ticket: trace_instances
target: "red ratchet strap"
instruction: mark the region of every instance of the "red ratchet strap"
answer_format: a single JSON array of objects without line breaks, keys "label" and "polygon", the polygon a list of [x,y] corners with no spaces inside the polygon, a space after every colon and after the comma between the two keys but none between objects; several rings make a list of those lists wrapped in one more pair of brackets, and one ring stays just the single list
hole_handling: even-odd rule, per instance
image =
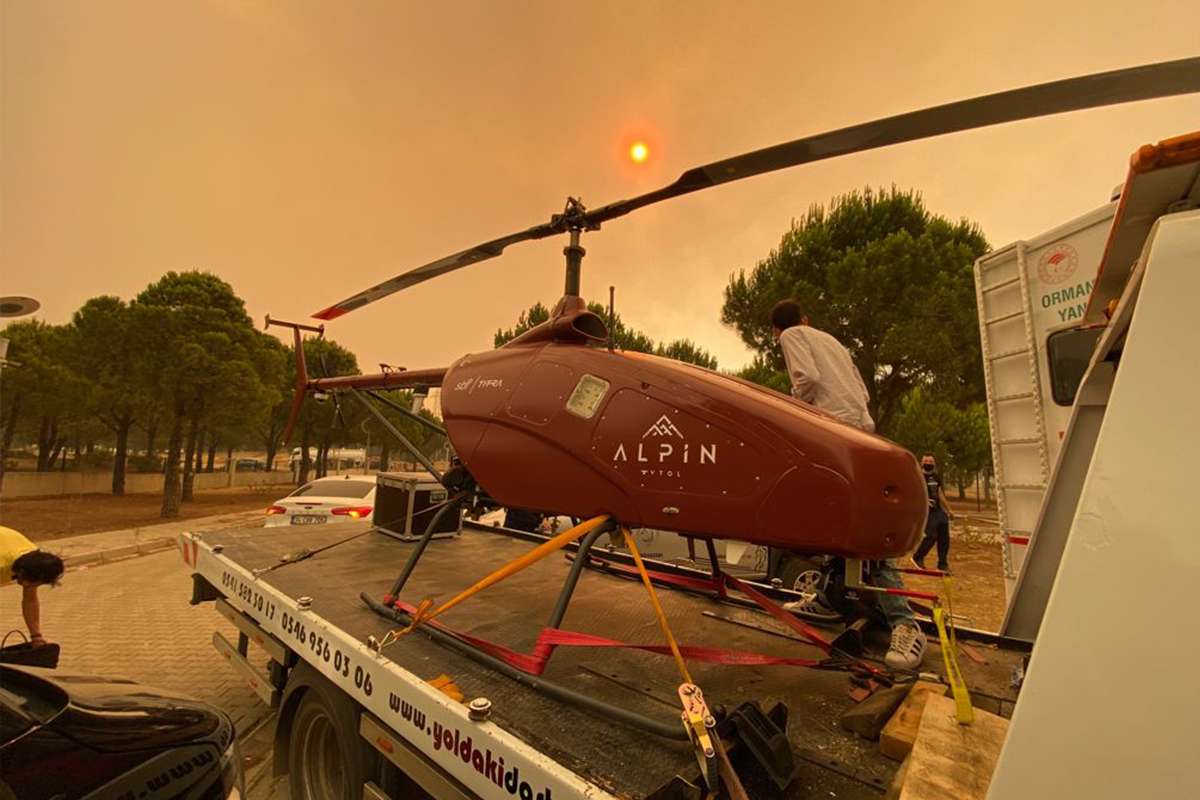
[{"label": "red ratchet strap", "polygon": [[[723,580],[731,587],[743,593],[764,610],[802,636],[828,653],[832,653],[832,643],[819,632],[746,583],[732,576],[722,573]],[[845,658],[847,663],[854,668],[888,680],[890,685],[890,678],[887,673],[864,661],[840,652],[836,656]]]},{"label": "red ratchet strap", "polygon": [[[502,645],[455,630],[436,620],[430,620],[425,623],[521,670],[533,675],[541,675],[554,651],[558,646],[632,649],[670,656],[671,651],[668,645],[648,645],[634,644],[583,633],[545,627],[540,633],[531,653],[522,653]],[[751,652],[698,646],[680,645],[680,651],[683,656],[697,661],[735,666],[788,666],[817,667],[822,663],[814,659],[778,657]],[[408,604],[397,603],[396,607],[411,615],[416,609]]]},{"label": "red ratchet strap", "polygon": [[[693,577],[662,572],[647,569],[647,574],[655,581],[667,585],[677,586],[700,591],[707,590],[717,592],[722,598],[726,595],[724,582],[717,579]],[[640,580],[640,574],[636,568],[616,562],[592,556],[593,561],[602,564],[606,570],[629,576]]]},{"label": "red ratchet strap", "polygon": [[[819,632],[746,583],[724,572],[712,579],[708,579],[647,570],[652,579],[663,584],[683,587],[692,589],[718,591],[722,597],[726,595],[726,587],[739,591],[745,595],[761,608],[789,627],[801,636],[827,653],[832,651],[832,643]],[[639,577],[636,569],[615,562],[602,560],[605,568],[618,573]],[[865,663],[862,666],[875,672],[879,672]]]},{"label": "red ratchet strap", "polygon": [[751,599],[761,608],[766,611],[802,636],[828,653],[832,651],[832,644],[819,632],[744,582],[732,576],[723,574],[724,578],[728,585],[741,592]]}]

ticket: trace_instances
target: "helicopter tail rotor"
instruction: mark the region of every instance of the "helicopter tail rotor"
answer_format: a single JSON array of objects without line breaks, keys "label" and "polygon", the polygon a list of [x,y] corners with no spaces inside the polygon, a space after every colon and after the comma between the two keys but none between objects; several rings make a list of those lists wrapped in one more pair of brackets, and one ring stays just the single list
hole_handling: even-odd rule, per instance
[{"label": "helicopter tail rotor", "polygon": [[275,326],[292,329],[294,337],[294,350],[296,365],[296,379],[292,402],[282,439],[284,445],[289,444],[302,408],[309,381],[306,360],[303,346],[302,333],[306,331],[316,333],[318,339],[323,338],[324,326],[313,326],[273,319],[267,314],[265,329]]}]

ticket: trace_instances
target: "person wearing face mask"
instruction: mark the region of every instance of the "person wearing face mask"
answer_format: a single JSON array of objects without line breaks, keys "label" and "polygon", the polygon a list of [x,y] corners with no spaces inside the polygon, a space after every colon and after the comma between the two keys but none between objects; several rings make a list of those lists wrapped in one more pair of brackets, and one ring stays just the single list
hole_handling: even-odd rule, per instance
[{"label": "person wearing face mask", "polygon": [[929,508],[926,522],[924,538],[913,555],[913,561],[918,567],[924,569],[924,559],[936,542],[937,552],[937,569],[944,571],[949,570],[948,557],[950,545],[949,529],[951,520],[954,516],[950,511],[941,479],[936,470],[936,460],[932,454],[926,453],[922,458],[922,468],[926,484]]}]

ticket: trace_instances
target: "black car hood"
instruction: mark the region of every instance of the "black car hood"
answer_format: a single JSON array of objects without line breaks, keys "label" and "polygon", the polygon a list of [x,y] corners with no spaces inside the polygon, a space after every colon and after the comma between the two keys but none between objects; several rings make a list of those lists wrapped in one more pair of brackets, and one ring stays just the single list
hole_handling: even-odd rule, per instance
[{"label": "black car hood", "polygon": [[125,752],[150,748],[156,749],[204,740],[213,742],[223,750],[232,741],[233,731],[228,718],[205,704],[184,694],[152,687],[122,678],[110,678],[45,670],[27,669],[28,673],[44,680],[66,693],[69,702],[47,725],[56,732],[94,750],[105,752]]},{"label": "black car hood", "polygon": [[180,693],[147,686],[126,680],[5,665],[1,670],[3,680],[43,699],[36,712],[37,722],[0,749],[0,798],[5,797],[5,785],[20,800],[136,798],[161,800],[202,785],[220,788],[233,761],[222,757],[229,749],[235,733],[227,714]]}]

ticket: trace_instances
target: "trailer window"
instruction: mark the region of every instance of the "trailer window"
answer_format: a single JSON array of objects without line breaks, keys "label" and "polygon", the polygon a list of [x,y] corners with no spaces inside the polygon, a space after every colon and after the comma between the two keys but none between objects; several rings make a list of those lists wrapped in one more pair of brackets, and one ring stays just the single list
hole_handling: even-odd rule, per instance
[{"label": "trailer window", "polygon": [[1060,331],[1050,335],[1047,340],[1047,352],[1053,400],[1059,405],[1068,406],[1073,405],[1080,384],[1089,364],[1097,343],[1104,328],[1100,326]]}]

